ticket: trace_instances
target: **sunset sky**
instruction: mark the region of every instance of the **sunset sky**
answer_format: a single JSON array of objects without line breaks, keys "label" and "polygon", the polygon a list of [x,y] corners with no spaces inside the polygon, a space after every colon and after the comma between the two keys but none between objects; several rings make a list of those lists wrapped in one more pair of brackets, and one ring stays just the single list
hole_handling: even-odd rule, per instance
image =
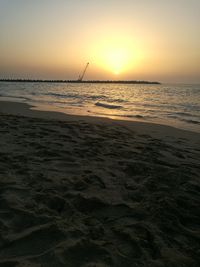
[{"label": "sunset sky", "polygon": [[22,0],[0,0],[0,77],[56,79],[76,79],[88,61],[90,64],[85,79],[107,79],[156,80],[164,82],[179,82],[196,83],[200,82],[200,36],[199,32],[200,18],[200,0],[143,0],[137,1],[129,0]]}]

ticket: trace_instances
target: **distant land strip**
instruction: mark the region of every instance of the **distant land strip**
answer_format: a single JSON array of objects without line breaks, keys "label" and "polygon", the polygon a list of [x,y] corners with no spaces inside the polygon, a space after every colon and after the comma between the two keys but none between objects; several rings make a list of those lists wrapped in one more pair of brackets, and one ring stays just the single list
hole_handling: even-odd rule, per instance
[{"label": "distant land strip", "polygon": [[51,80],[33,79],[0,79],[0,82],[21,82],[38,83],[95,83],[117,84],[161,84],[160,82],[152,81],[146,81],[128,80],[86,80],[82,81],[74,80]]}]

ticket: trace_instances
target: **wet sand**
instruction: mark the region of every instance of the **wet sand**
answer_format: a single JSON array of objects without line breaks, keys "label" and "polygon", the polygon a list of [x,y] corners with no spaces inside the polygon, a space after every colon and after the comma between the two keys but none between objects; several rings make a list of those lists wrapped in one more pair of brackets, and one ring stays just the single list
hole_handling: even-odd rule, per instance
[{"label": "wet sand", "polygon": [[101,118],[74,116],[67,116],[61,113],[36,111],[30,110],[28,105],[8,102],[0,102],[0,249],[0,267],[68,267],[143,266],[176,267],[180,266],[191,267],[199,266],[200,258],[200,173],[200,134],[165,126],[138,122],[116,121]]}]

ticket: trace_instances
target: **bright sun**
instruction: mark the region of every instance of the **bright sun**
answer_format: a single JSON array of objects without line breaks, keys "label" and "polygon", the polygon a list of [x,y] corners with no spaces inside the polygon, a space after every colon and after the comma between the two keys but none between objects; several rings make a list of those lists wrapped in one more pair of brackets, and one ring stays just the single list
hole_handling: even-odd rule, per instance
[{"label": "bright sun", "polygon": [[138,64],[138,60],[139,52],[136,46],[131,39],[127,37],[121,38],[117,38],[112,37],[114,38],[109,38],[109,40],[105,39],[97,43],[94,43],[92,49],[90,49],[90,54],[94,55],[93,56],[93,62],[95,62],[98,67],[107,72],[114,75],[121,75],[129,72],[134,69],[137,65]]},{"label": "bright sun", "polygon": [[116,48],[114,49],[105,51],[102,58],[103,62],[102,62],[105,67],[110,71],[114,73],[113,74],[117,75],[124,71],[128,62],[128,58],[126,50],[120,48]]}]

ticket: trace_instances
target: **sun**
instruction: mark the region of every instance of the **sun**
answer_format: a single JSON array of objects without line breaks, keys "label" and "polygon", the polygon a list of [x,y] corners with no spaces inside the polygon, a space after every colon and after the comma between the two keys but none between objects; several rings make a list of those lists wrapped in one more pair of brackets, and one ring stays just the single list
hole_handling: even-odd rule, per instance
[{"label": "sun", "polygon": [[120,74],[120,71],[115,71],[114,73],[116,76]]},{"label": "sun", "polygon": [[123,72],[124,72],[128,69],[130,61],[130,50],[127,49],[123,47],[118,47],[114,45],[106,45],[104,46],[99,46],[98,49],[92,54],[95,54],[95,61],[99,66],[101,68],[115,75],[119,75]]},{"label": "sun", "polygon": [[113,74],[118,75],[122,72],[123,72],[127,64],[128,58],[127,59],[127,54],[126,50],[119,48],[116,48],[105,51],[104,56],[104,65],[107,69],[113,73]]},{"label": "sun", "polygon": [[93,60],[98,68],[109,74],[112,75],[124,77],[128,73],[137,67],[139,54],[138,49],[132,40],[127,37],[121,38],[110,38],[108,37],[97,42],[97,39],[92,45],[90,51]]}]

